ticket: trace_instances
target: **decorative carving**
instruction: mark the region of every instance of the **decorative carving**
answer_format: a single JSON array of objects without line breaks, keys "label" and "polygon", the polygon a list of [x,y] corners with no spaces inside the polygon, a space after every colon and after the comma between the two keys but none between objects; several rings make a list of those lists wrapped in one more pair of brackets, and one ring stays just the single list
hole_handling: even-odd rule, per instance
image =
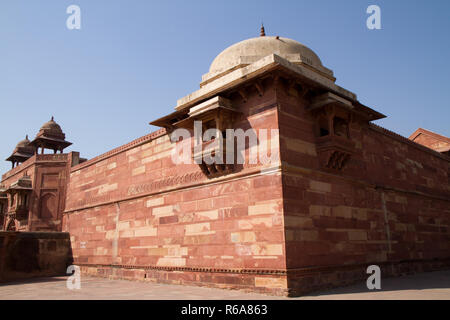
[{"label": "decorative carving", "polygon": [[146,193],[156,190],[158,190],[164,187],[169,187],[174,185],[185,184],[189,184],[204,179],[203,173],[198,171],[196,172],[187,173],[181,176],[170,177],[149,183],[145,183],[143,184],[130,186],[127,191],[126,196],[130,196],[135,195]]},{"label": "decorative carving", "polygon": [[73,262],[77,265],[84,267],[109,268],[137,269],[149,270],[153,270],[187,272],[194,272],[217,273],[228,273],[243,274],[266,275],[285,275],[287,272],[287,270],[279,269],[267,269],[233,268],[222,268],[200,267],[189,267],[167,266],[145,265],[132,265],[110,264],[93,264],[81,262],[77,260]]},{"label": "decorative carving", "polygon": [[325,166],[328,168],[332,169],[341,170],[344,166],[347,161],[350,157],[351,155],[348,153],[336,150],[332,151],[327,152],[331,155],[327,156],[328,160],[326,162]]},{"label": "decorative carving", "polygon": [[350,159],[354,151],[354,142],[344,137],[333,135],[326,136],[317,138],[317,151],[321,162],[324,167],[337,170],[342,170],[346,164]]},{"label": "decorative carving", "polygon": [[36,161],[67,161],[68,157],[68,154],[38,154],[36,157]]},{"label": "decorative carving", "polygon": [[[198,151],[194,148],[193,158],[195,162],[198,163],[203,173],[210,178],[233,172],[234,170],[234,164],[226,164],[227,151],[226,150],[226,145],[223,140],[221,144],[221,139],[213,139],[215,140],[208,141],[199,146]],[[220,158],[222,163],[218,163],[215,161],[212,163],[208,163],[203,160],[207,158],[205,157],[210,157],[212,161],[219,154],[218,158]]]}]

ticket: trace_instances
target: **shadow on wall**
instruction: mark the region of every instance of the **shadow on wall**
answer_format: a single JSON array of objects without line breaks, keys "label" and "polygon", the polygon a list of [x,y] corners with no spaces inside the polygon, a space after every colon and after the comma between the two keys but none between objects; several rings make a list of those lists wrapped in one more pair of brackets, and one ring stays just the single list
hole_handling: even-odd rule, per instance
[{"label": "shadow on wall", "polygon": [[0,232],[0,282],[6,282],[14,280],[46,276],[57,276],[66,275],[67,267],[72,264],[73,260],[69,234],[61,232]]}]

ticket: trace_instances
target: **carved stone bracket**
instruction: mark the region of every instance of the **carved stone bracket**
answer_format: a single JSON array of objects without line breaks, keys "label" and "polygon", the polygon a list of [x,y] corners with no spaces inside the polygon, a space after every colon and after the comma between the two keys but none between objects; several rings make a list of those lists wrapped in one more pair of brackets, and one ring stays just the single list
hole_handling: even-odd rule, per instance
[{"label": "carved stone bracket", "polygon": [[348,139],[342,137],[336,136],[325,136],[317,139],[317,150],[322,166],[331,169],[338,170],[342,170],[349,160],[354,152],[354,142]]},{"label": "carved stone bracket", "polygon": [[[227,156],[226,145],[223,139],[213,139],[215,140],[208,141],[194,148],[193,157],[194,161],[199,164],[202,171],[207,177],[211,178],[233,172],[234,170],[234,164],[227,164],[226,161]],[[213,161],[217,157],[221,161]],[[212,161],[205,161],[206,159],[210,159]]]}]

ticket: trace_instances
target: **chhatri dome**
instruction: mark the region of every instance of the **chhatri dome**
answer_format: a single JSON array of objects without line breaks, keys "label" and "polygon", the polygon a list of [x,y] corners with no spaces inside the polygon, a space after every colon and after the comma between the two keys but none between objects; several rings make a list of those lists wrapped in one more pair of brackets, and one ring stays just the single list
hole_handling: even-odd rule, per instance
[{"label": "chhatri dome", "polygon": [[51,120],[43,124],[35,138],[31,143],[36,149],[41,148],[41,153],[44,153],[44,149],[49,149],[54,151],[55,154],[58,150],[62,153],[64,149],[72,144],[72,143],[65,140],[65,135],[59,124],[54,121],[54,117],[52,116]]},{"label": "chhatri dome", "polygon": [[271,54],[275,54],[295,64],[303,65],[333,80],[334,82],[333,71],[323,66],[322,62],[316,53],[306,46],[295,40],[277,36],[266,36],[264,28],[262,25],[260,36],[242,41],[230,46],[223,51],[215,58],[210,66],[209,73],[203,76],[203,85],[209,82],[225,75],[237,69],[244,67],[261,59]]},{"label": "chhatri dome", "polygon": [[10,157],[7,158],[6,161],[10,161],[12,163],[12,167],[13,167],[18,164],[24,162],[28,159],[34,155],[35,151],[34,147],[31,144],[29,139],[28,138],[28,134],[24,139],[18,142]]},{"label": "chhatri dome", "polygon": [[30,146],[30,140],[28,139],[28,135],[26,135],[25,139],[22,140],[18,142],[17,146],[16,144],[16,149],[21,148],[29,148]]},{"label": "chhatri dome", "polygon": [[41,128],[40,127],[40,131],[50,131],[56,134],[58,134],[62,135],[63,133],[63,132],[59,124],[58,124],[54,121],[54,117],[52,117],[51,120],[43,124]]}]

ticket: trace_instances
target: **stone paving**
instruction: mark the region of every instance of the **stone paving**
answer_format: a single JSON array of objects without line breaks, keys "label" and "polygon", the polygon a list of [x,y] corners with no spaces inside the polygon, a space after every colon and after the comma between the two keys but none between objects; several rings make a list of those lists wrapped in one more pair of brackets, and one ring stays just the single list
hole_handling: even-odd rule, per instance
[{"label": "stone paving", "polygon": [[[66,281],[67,277],[53,277],[28,280],[0,285],[0,300],[14,300],[18,299],[37,300],[43,299],[54,300],[72,300],[85,299],[92,300],[103,299],[107,300],[112,299],[165,300],[178,300],[182,299],[191,300],[272,300],[286,299],[293,300],[294,298],[277,297],[240,291],[176,285],[171,285],[121,280],[111,280],[103,278],[87,277],[81,277],[81,290],[67,290]],[[361,299],[378,300],[405,299],[450,300],[450,271],[433,272],[395,278],[382,279],[382,289],[377,291],[369,291],[364,283],[347,287],[319,292],[294,299],[321,299],[344,300]]]}]

